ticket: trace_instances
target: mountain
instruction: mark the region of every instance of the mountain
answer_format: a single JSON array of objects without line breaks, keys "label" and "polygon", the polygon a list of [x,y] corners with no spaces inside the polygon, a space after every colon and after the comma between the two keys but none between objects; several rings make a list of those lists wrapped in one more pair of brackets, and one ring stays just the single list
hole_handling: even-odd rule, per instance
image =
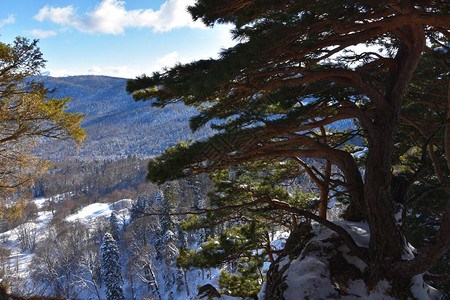
[{"label": "mountain", "polygon": [[49,141],[37,149],[39,153],[43,153],[44,158],[55,161],[70,160],[89,160],[118,159],[133,155],[140,157],[148,157],[161,153],[166,147],[171,146],[182,140],[187,140],[191,137],[198,139],[212,134],[211,129],[205,129],[193,134],[189,128],[188,122],[190,117],[195,114],[196,110],[181,104],[169,105],[163,109],[151,107],[150,102],[135,102],[125,90],[127,79],[102,76],[75,76],[58,78],[44,76],[37,78],[48,88],[55,91],[49,96],[58,98],[67,97],[72,97],[68,111],[87,114],[82,124],[88,138],[79,150],[72,142]]}]

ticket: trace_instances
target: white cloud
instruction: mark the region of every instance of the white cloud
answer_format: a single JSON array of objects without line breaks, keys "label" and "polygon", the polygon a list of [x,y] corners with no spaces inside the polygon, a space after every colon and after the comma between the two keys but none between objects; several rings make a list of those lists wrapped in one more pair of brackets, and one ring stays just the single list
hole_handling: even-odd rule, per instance
[{"label": "white cloud", "polygon": [[103,67],[97,66],[93,66],[88,69],[87,74],[90,75],[105,75],[114,77],[129,78],[134,78],[138,75],[143,73],[140,67],[118,66],[107,66]]},{"label": "white cloud", "polygon": [[163,68],[164,67],[170,67],[174,66],[178,61],[179,63],[179,56],[178,52],[174,51],[174,52],[169,53],[158,59],[157,60],[157,67]]},{"label": "white cloud", "polygon": [[8,15],[8,18],[6,19],[0,20],[0,30],[4,25],[8,24],[12,24],[15,23],[15,16],[13,15]]},{"label": "white cloud", "polygon": [[147,64],[131,65],[93,65],[87,68],[81,67],[77,67],[73,70],[50,68],[44,71],[50,72],[50,76],[57,77],[61,77],[77,75],[102,75],[125,78],[133,78],[144,73],[149,74],[154,71],[161,71],[165,67],[172,67],[178,62],[185,63],[193,60],[187,57],[182,57],[175,51],[167,54],[159,58],[154,59],[151,63]]},{"label": "white cloud", "polygon": [[39,21],[49,20],[54,23],[61,25],[75,28],[81,32],[109,34],[123,34],[126,28],[150,28],[158,32],[170,31],[175,28],[188,27],[206,28],[200,21],[194,22],[186,9],[188,5],[192,5],[195,0],[168,0],[162,4],[159,10],[146,9],[126,10],[124,1],[116,0],[103,0],[94,10],[83,15],[79,15],[72,6],[62,7],[52,7],[46,6],[42,8],[34,18]]},{"label": "white cloud", "polygon": [[62,25],[76,22],[77,17],[74,10],[73,6],[69,6],[61,8],[55,8],[47,6],[44,6],[39,12],[36,16],[34,16],[35,19],[41,22],[45,20],[46,19],[48,19],[57,24],[61,24]]},{"label": "white cloud", "polygon": [[65,77],[69,76],[76,75],[76,74],[65,69],[47,69],[43,72],[50,76],[55,77]]},{"label": "white cloud", "polygon": [[102,68],[101,68],[97,66],[95,66],[91,67],[88,71],[88,75],[89,74],[97,75],[102,74]]},{"label": "white cloud", "polygon": [[51,30],[47,31],[36,29],[33,30],[29,32],[29,33],[34,36],[40,38],[44,38],[56,36],[57,34],[56,32]]}]

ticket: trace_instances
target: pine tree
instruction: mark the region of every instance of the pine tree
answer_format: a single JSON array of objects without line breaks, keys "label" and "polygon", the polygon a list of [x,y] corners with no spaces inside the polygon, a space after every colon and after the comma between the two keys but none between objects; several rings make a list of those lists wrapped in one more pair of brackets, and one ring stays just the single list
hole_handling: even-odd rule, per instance
[{"label": "pine tree", "polygon": [[232,275],[222,272],[219,279],[219,283],[224,293],[232,296],[245,297],[253,297],[257,295],[260,289],[263,280],[261,271],[264,261],[269,260],[267,257],[269,248],[266,244],[271,242],[267,241],[264,226],[256,222],[249,222],[239,226],[234,226],[220,234],[218,238],[211,238],[206,242],[202,243],[199,248],[193,250],[181,249],[177,262],[178,267],[188,269],[192,267],[201,268],[208,268],[222,266],[226,262],[237,265],[237,274]]},{"label": "pine tree", "polygon": [[[450,244],[450,196],[448,192],[450,173],[450,134],[448,93],[449,81],[448,36],[450,15],[447,1],[429,1],[411,0],[379,1],[354,0],[344,1],[301,1],[199,0],[189,9],[193,17],[212,27],[216,23],[229,23],[235,26],[233,33],[238,45],[223,51],[218,59],[201,60],[129,81],[127,89],[138,100],[151,100],[156,107],[179,101],[202,109],[190,120],[193,131],[209,124],[219,132],[205,141],[181,142],[150,162],[148,178],[158,183],[257,161],[270,162],[300,159],[327,160],[339,169],[339,178],[333,179],[336,189],[349,203],[347,218],[363,218],[370,226],[370,241],[368,247],[361,247],[345,229],[311,212],[268,197],[263,200],[267,210],[277,210],[310,218],[336,232],[352,253],[367,264],[366,275],[372,287],[385,278],[391,283],[393,295],[402,298],[411,297],[411,292],[404,289],[413,277],[427,271],[438,261]],[[403,254],[407,246],[403,221],[397,217],[428,191],[441,191],[445,200],[445,207],[439,211],[436,236],[428,238],[432,242],[413,258],[405,260]],[[325,142],[319,128],[330,127],[341,120],[355,120],[359,126],[330,132]],[[367,148],[362,160],[355,155],[353,150],[344,146],[356,138],[363,140]],[[415,159],[415,164],[402,160],[404,155]],[[241,203],[235,209],[251,208],[248,203]],[[426,66],[429,60],[441,62]],[[430,211],[424,209],[419,213],[429,215]]]},{"label": "pine tree", "polygon": [[101,247],[102,263],[101,261],[102,273],[102,279],[105,284],[106,288],[106,298],[109,300],[120,300],[125,299],[123,292],[122,286],[124,282],[122,277],[122,273],[118,248],[117,243],[114,239],[110,233],[106,233],[103,238]]},{"label": "pine tree", "polygon": [[[14,40],[12,45],[0,43],[0,165],[0,216],[5,213],[15,218],[20,214],[21,205],[13,206],[4,200],[22,200],[24,196],[33,185],[33,181],[42,174],[49,165],[46,161],[36,156],[33,149],[36,145],[45,142],[49,138],[64,140],[70,139],[79,144],[87,137],[80,125],[84,115],[66,112],[70,98],[56,99],[49,96],[50,92],[43,84],[33,79],[45,65],[45,61],[39,48],[37,40],[31,41],[25,38],[19,37]],[[17,193],[22,194],[17,197],[13,197]]]},{"label": "pine tree", "polygon": [[131,222],[142,216],[142,214],[146,211],[147,205],[147,199],[141,196],[139,197],[138,197],[137,201],[133,203],[131,208],[131,212],[130,219],[131,217]]},{"label": "pine tree", "polygon": [[174,189],[171,183],[169,182],[166,187],[160,201],[162,214],[160,218],[161,232],[162,235],[166,234],[169,231],[175,231],[175,223],[172,216],[169,214],[173,213],[175,202],[175,196]]},{"label": "pine tree", "polygon": [[110,232],[115,241],[119,242],[120,234],[119,220],[115,211],[112,211],[109,220],[110,228]]}]

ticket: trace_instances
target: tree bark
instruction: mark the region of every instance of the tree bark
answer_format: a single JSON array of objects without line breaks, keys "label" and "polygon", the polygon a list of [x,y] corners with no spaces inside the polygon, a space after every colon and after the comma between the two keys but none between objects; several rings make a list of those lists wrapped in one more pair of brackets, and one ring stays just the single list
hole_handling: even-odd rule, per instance
[{"label": "tree bark", "polygon": [[319,216],[325,219],[327,218],[328,203],[329,189],[329,185],[331,174],[331,164],[329,160],[326,160],[324,176],[323,186],[320,190],[319,214]]},{"label": "tree bark", "polygon": [[364,192],[365,198],[365,204],[368,210],[368,222],[371,233],[369,247],[369,277],[375,281],[386,278],[398,281],[399,278],[388,278],[395,276],[390,270],[394,262],[403,261],[402,254],[407,243],[401,227],[395,218],[395,214],[399,208],[398,203],[400,199],[394,199],[391,194],[392,174],[391,168],[395,139],[395,134],[399,120],[399,115],[402,103],[404,92],[421,56],[425,43],[423,28],[415,28],[411,27],[401,28],[410,38],[413,43],[408,45],[401,41],[395,60],[398,66],[391,71],[385,95],[385,104],[377,109],[376,115],[373,121],[373,128],[369,140],[369,150],[367,155]]}]

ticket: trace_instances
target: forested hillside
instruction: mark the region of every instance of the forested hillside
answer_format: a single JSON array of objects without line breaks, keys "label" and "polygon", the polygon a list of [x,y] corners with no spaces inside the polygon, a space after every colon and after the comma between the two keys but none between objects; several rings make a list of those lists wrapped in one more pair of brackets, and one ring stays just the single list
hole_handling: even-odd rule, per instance
[{"label": "forested hillside", "polygon": [[55,91],[49,96],[58,98],[67,97],[72,97],[68,111],[86,114],[82,126],[87,134],[87,139],[80,149],[70,142],[62,143],[51,142],[37,150],[52,161],[79,160],[95,160],[124,158],[129,155],[133,155],[141,157],[147,157],[161,153],[167,146],[172,146],[181,140],[187,140],[191,137],[200,138],[209,135],[211,131],[206,129],[193,135],[188,126],[188,119],[195,113],[195,109],[186,107],[179,104],[169,105],[163,110],[150,107],[147,103],[136,102],[125,92],[126,79],[101,76],[75,76],[58,78],[48,77],[38,77],[38,80],[43,82],[47,88]]}]

